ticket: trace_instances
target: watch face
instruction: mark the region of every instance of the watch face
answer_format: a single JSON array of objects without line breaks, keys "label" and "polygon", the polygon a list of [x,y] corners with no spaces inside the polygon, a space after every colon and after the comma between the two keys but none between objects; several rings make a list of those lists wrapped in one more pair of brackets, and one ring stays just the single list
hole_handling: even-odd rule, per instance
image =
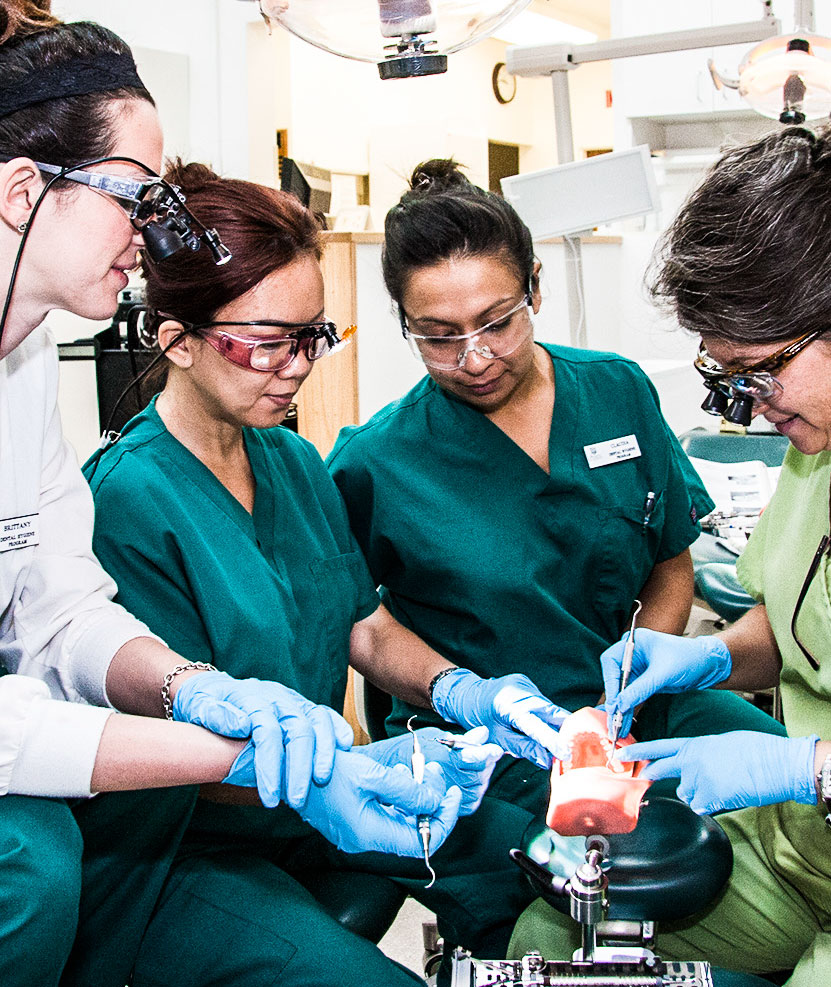
[{"label": "watch face", "polygon": [[821,767],[819,776],[821,793],[824,799],[831,799],[831,756],[827,756],[823,762]]},{"label": "watch face", "polygon": [[496,98],[501,104],[506,104],[512,101],[516,93],[517,84],[517,80],[515,76],[508,72],[505,62],[499,62],[494,67],[492,75],[492,81],[493,91]]}]

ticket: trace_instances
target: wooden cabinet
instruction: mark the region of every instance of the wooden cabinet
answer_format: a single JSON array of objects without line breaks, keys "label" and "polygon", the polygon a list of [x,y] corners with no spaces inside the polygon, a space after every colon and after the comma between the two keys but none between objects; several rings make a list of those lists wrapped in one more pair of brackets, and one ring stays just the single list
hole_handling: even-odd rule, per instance
[{"label": "wooden cabinet", "polygon": [[[323,457],[329,453],[341,427],[358,422],[357,363],[357,340],[353,338],[345,347],[315,364],[312,372],[302,386],[297,401],[299,433],[311,441]],[[325,288],[325,311],[328,318],[335,322],[341,331],[357,321],[354,234],[338,233],[326,233],[322,260]]]}]

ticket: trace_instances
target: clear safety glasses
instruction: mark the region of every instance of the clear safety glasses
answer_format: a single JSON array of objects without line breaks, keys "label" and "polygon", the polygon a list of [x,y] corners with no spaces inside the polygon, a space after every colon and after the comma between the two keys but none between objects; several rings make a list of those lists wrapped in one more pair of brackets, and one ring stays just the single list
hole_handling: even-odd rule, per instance
[{"label": "clear safety glasses", "polygon": [[66,172],[59,166],[38,162],[34,162],[42,172],[54,175],[61,175],[62,179],[85,185],[105,195],[115,198],[126,209],[133,224],[137,229],[142,229],[174,202],[178,205],[185,200],[177,188],[164,181],[161,177],[150,175],[141,180],[97,172],[76,170]]},{"label": "clear safety glasses", "polygon": [[[270,320],[242,322],[218,322],[190,325],[183,323],[184,328],[199,335],[222,356],[231,363],[246,369],[272,373],[287,368],[301,351],[312,363],[346,343],[356,330],[356,326],[349,326],[340,338],[335,324],[328,321],[301,325]],[[266,336],[253,336],[244,334],[245,327],[273,327],[292,331]],[[231,331],[234,329],[243,330],[242,333]]]},{"label": "clear safety glasses", "polygon": [[704,383],[710,393],[701,406],[707,413],[723,416],[730,422],[747,426],[752,419],[753,406],[756,402],[768,400],[783,391],[783,386],[775,375],[791,362],[801,351],[828,330],[824,328],[811,331],[749,367],[730,371],[726,370],[709,355],[702,341],[694,365],[704,379]]},{"label": "clear safety glasses", "polygon": [[[42,162],[35,162],[39,170],[53,176],[47,184],[47,189],[59,179],[84,185],[116,200],[126,211],[134,227],[142,232],[147,253],[154,262],[160,263],[179,250],[186,248],[196,251],[204,244],[208,247],[217,267],[226,263],[233,257],[215,229],[205,227],[185,205],[186,198],[179,188],[157,175],[136,159],[113,156],[86,163],[69,169]],[[140,179],[83,169],[109,161],[130,163],[144,169],[148,174]]]},{"label": "clear safety glasses", "polygon": [[402,332],[414,355],[430,368],[445,370],[462,370],[469,354],[475,353],[488,360],[505,358],[515,351],[533,332],[533,325],[527,311],[532,305],[531,295],[526,292],[521,301],[497,319],[470,333],[454,335],[425,335],[414,333],[409,329],[404,311],[399,307],[399,315]]}]

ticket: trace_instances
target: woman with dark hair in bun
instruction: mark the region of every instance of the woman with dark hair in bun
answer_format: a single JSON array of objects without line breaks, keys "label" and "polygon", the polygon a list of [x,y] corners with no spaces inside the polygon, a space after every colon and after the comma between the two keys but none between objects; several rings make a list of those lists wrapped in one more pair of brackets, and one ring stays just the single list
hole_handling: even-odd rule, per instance
[{"label": "woman with dark hair in bun", "polygon": [[[112,599],[117,588],[92,553],[93,504],[73,453],[63,438],[57,408],[57,351],[42,321],[55,308],[93,319],[111,318],[140,248],[160,244],[162,211],[173,206],[178,232],[194,246],[210,244],[222,260],[217,234],[204,228],[156,173],[161,164],[162,136],[154,104],[122,39],[94,23],[61,24],[43,0],[0,0],[0,564],[0,982],[5,987],[47,987],[58,984],[104,987],[166,983],[259,985],[274,982],[275,971],[289,962],[284,944],[239,919],[227,940],[208,926],[225,920],[225,901],[255,901],[258,886],[242,878],[224,881],[221,899],[202,894],[202,913],[192,912],[189,937],[169,918],[188,882],[164,883],[201,782],[227,782],[257,788],[264,802],[303,797],[313,781],[326,782],[339,752],[351,744],[351,731],[340,716],[273,682],[242,681],[182,658]],[[454,814],[441,799],[444,783],[431,775],[431,786],[398,777],[398,804],[436,819],[438,840]],[[419,853],[412,814],[398,820],[386,809],[383,821],[401,836],[403,852]],[[132,490],[121,507],[128,515],[136,495]]]},{"label": "woman with dark hair in bun", "polygon": [[[326,463],[346,502],[352,529],[391,613],[460,668],[444,680],[519,672],[533,679],[547,698],[568,710],[597,705],[605,691],[599,655],[628,628],[636,598],[642,602],[638,625],[680,635],[689,617],[694,582],[688,547],[699,534],[698,520],[713,504],[663,418],[653,386],[636,364],[617,355],[535,343],[533,319],[541,304],[539,270],[529,230],[506,200],[471,184],[453,161],[435,160],[417,167],[405,194],[386,216],[383,270],[386,286],[398,310],[402,333],[428,373],[418,385],[363,425],[344,428]],[[743,724],[750,729],[781,731],[774,720],[732,693],[711,691],[693,696],[656,696],[641,709],[635,731],[642,738],[717,732]],[[548,800],[548,773],[530,760],[504,758],[496,768],[485,801],[500,798],[539,814]],[[386,724],[391,735],[400,733],[414,708],[398,699]],[[428,721],[445,727],[440,715]]]},{"label": "woman with dark hair in bun", "polygon": [[[199,216],[220,230],[235,260],[217,269],[203,252],[180,252],[163,265],[145,265],[149,319],[165,357],[166,379],[160,394],[125,427],[117,443],[85,466],[96,505],[95,552],[119,584],[118,600],[174,646],[231,674],[273,679],[328,709],[342,710],[349,663],[381,688],[412,704],[421,719],[431,702],[455,728],[468,727],[467,746],[451,750],[436,741],[441,731],[417,731],[421,748],[449,785],[463,789],[459,825],[444,846],[440,844],[453,820],[448,809],[436,819],[429,847],[436,880],[427,888],[425,861],[402,859],[403,837],[385,840],[367,801],[369,767],[410,778],[414,742],[410,734],[337,755],[324,812],[302,799],[266,813],[261,807],[199,800],[182,850],[183,867],[221,852],[226,872],[257,867],[276,890],[262,921],[280,920],[299,957],[324,956],[333,934],[324,902],[312,908],[305,887],[322,871],[359,871],[386,875],[437,912],[445,937],[487,957],[503,957],[516,916],[532,895],[507,852],[520,841],[530,816],[506,803],[476,810],[501,749],[547,764],[561,712],[521,675],[483,680],[474,675],[450,686],[452,666],[380,606],[374,583],[351,532],[341,497],[312,444],[279,425],[314,363],[339,343],[338,328],[325,318],[318,224],[294,196],[247,182],[220,178],[203,165],[176,163],[167,173]],[[340,930],[341,962],[329,981],[321,969],[316,984],[374,982],[366,964],[367,942]],[[364,850],[373,834],[379,854],[354,859],[342,851]],[[403,976],[387,963],[390,978]],[[414,823],[409,839],[419,841]]]}]

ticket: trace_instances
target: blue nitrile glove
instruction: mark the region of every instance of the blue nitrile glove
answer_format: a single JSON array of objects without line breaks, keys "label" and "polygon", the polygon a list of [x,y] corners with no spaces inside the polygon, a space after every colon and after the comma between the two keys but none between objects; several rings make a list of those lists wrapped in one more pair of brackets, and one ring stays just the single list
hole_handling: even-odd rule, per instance
[{"label": "blue nitrile glove", "polygon": [[239,753],[230,767],[227,776],[222,779],[222,783],[243,787],[258,787],[258,782],[255,767],[255,747],[253,741],[249,741]]},{"label": "blue nitrile glove", "polygon": [[620,736],[625,737],[631,731],[632,710],[655,693],[678,693],[709,688],[727,679],[731,675],[732,661],[728,648],[720,638],[709,636],[685,638],[640,627],[635,633],[635,645],[629,682],[623,693],[619,693],[621,672],[625,644],[629,632],[600,656],[606,695],[605,706],[611,731],[613,718],[618,709],[624,713]]},{"label": "blue nitrile glove", "polygon": [[547,699],[526,675],[512,674],[496,678],[484,679],[467,669],[458,668],[438,680],[433,691],[432,700],[435,709],[443,719],[458,723],[467,728],[486,725],[491,740],[513,756],[530,760],[542,768],[549,769],[558,747],[557,731],[568,713]]},{"label": "blue nitrile glove", "polygon": [[173,719],[195,723],[223,736],[252,738],[259,796],[264,805],[272,807],[279,803],[282,791],[291,808],[298,808],[305,801],[311,782],[326,783],[331,776],[336,749],[349,750],[353,741],[352,729],[340,714],[327,707],[310,702],[294,690],[275,682],[256,679],[236,679],[225,673],[207,671],[184,680],[176,693],[173,704]]},{"label": "blue nitrile glove", "polygon": [[[487,788],[496,763],[505,752],[498,744],[488,743],[488,729],[481,725],[462,735],[455,735],[432,727],[416,730],[420,746],[426,761],[438,763],[448,786],[458,786],[463,794],[459,814],[463,816],[473,813],[480,804]],[[388,767],[400,764],[410,767],[413,751],[413,740],[410,732],[399,736],[357,748],[361,753]],[[456,749],[451,749],[438,742],[439,736],[465,742]]]},{"label": "blue nitrile glove", "polygon": [[334,769],[329,784],[311,786],[305,805],[298,810],[300,815],[332,843],[345,852],[377,851],[403,856],[421,857],[423,853],[416,817],[424,814],[431,817],[431,850],[438,849],[451,831],[459,814],[461,791],[455,786],[447,789],[438,765],[425,764],[424,782],[416,783],[409,768],[403,764],[387,767],[361,753],[362,747],[348,751],[336,750]]},{"label": "blue nitrile glove", "polygon": [[618,750],[614,757],[621,761],[649,760],[639,776],[653,780],[680,777],[677,795],[697,813],[701,814],[788,801],[816,804],[814,769],[815,745],[819,737],[786,738],[750,731],[734,731],[723,734],[689,738],[677,738],[637,743]]}]

